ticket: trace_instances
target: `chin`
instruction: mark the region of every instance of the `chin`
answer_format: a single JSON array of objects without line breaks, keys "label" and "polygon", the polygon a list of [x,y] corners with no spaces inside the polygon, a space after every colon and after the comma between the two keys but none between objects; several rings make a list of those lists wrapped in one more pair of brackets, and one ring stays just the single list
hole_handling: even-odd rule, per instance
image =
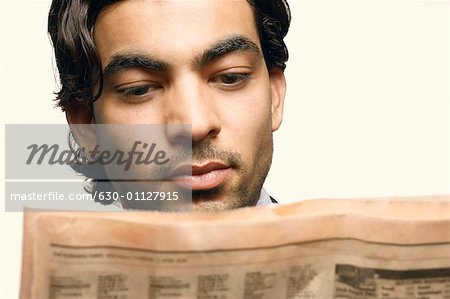
[{"label": "chin", "polygon": [[192,198],[192,212],[221,212],[228,211],[248,206],[254,205],[254,202],[249,203],[239,200],[230,196],[228,197],[222,197],[211,198]]},{"label": "chin", "polygon": [[193,202],[192,212],[201,213],[220,212],[231,210],[222,204],[215,202],[205,202],[197,203]]},{"label": "chin", "polygon": [[255,198],[259,198],[259,192],[257,195],[244,193],[241,188],[225,186],[226,185],[220,185],[218,187],[206,190],[192,190],[192,212],[220,212],[227,211],[244,207],[253,206],[256,204]]}]

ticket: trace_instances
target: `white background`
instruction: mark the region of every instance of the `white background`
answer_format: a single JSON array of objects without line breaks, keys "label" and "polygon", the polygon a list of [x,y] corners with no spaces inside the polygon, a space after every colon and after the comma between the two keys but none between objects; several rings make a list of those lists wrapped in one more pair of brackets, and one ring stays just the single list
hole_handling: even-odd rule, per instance
[{"label": "white background", "polygon": [[[281,203],[321,197],[364,197],[435,194],[450,193],[450,46],[450,1],[291,1],[293,20],[287,42],[291,55],[286,72],[288,87],[283,126],[275,135],[275,151],[272,168],[266,183],[266,190]],[[0,56],[1,140],[4,140],[4,123],[65,123],[65,116],[54,105],[52,92],[56,90],[52,64],[52,52],[46,33],[46,21],[49,1],[0,1]],[[17,298],[20,273],[22,213],[5,213],[2,206],[0,213],[0,270],[0,298]],[[4,141],[1,142],[1,166],[4,170]],[[4,183],[0,192],[3,206]],[[4,181],[4,171],[0,175]]]}]

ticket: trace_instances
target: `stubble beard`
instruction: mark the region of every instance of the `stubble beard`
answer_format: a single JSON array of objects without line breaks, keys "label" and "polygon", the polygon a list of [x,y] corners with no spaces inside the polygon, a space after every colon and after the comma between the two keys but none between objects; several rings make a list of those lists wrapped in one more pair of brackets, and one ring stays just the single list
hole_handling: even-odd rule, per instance
[{"label": "stubble beard", "polygon": [[219,212],[246,207],[255,206],[259,199],[263,185],[269,171],[272,162],[273,150],[273,140],[271,135],[270,141],[266,145],[262,145],[254,155],[261,158],[254,160],[255,165],[254,172],[250,173],[248,166],[243,162],[240,154],[215,150],[209,147],[205,150],[200,150],[196,151],[193,147],[193,159],[201,158],[213,158],[225,161],[231,165],[235,174],[240,178],[236,186],[226,186],[222,185],[212,189],[206,190],[192,190],[193,212]]}]

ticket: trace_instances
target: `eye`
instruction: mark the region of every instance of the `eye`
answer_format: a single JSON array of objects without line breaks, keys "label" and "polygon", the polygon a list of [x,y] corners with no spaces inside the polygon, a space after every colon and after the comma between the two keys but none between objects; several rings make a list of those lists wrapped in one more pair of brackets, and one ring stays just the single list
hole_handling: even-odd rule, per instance
[{"label": "eye", "polygon": [[220,76],[220,80],[225,84],[235,84],[248,77],[247,74],[224,74]]},{"label": "eye", "polygon": [[223,73],[225,74],[220,74],[214,77],[209,81],[216,84],[217,84],[221,87],[229,88],[233,87],[237,87],[246,82],[247,82],[250,77],[250,73]]},{"label": "eye", "polygon": [[145,84],[147,85],[142,85],[117,89],[118,93],[123,96],[134,97],[140,97],[144,96],[158,88],[157,87],[157,86],[149,84]]}]

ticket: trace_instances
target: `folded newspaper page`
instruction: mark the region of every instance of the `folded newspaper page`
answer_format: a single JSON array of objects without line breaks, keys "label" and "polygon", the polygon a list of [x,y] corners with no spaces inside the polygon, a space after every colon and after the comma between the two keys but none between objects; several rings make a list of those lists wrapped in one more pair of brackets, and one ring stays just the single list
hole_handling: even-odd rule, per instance
[{"label": "folded newspaper page", "polygon": [[450,298],[450,195],[414,198],[354,199],[324,199],[305,201],[293,204],[241,209],[223,213],[212,214],[144,212],[45,212],[29,211],[25,213],[23,267],[21,293],[23,299],[53,299],[96,298],[100,299],[161,298],[196,298],[203,299],[268,298],[272,299],[289,298],[397,298],[420,299]]}]

